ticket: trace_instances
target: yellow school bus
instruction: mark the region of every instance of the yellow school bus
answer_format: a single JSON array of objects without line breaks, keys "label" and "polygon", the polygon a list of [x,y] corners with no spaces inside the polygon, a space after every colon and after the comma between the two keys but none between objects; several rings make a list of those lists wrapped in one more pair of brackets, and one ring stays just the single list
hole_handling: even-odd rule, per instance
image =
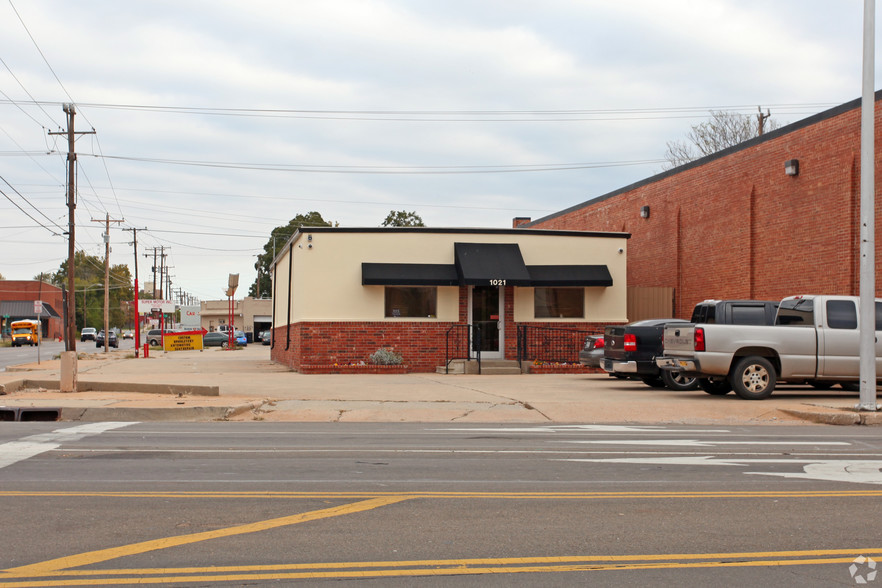
[{"label": "yellow school bus", "polygon": [[29,346],[39,345],[40,341],[40,337],[38,329],[39,323],[35,320],[19,320],[11,323],[10,327],[12,335],[12,345],[14,346],[31,345]]}]

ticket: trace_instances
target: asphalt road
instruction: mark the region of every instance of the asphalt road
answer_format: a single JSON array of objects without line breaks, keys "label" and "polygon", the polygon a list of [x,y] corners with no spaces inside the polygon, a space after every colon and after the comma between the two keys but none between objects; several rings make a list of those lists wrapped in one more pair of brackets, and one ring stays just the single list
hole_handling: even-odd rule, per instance
[{"label": "asphalt road", "polygon": [[[54,359],[65,350],[64,343],[51,340],[44,340],[40,346],[0,347],[0,370],[4,370],[9,366],[37,362],[39,357],[41,361]],[[104,347],[98,348],[94,341],[77,341],[77,353],[103,353]],[[134,349],[134,341],[130,339],[119,340],[119,349]]]},{"label": "asphalt road", "polygon": [[350,580],[374,586],[614,586],[755,585],[854,586],[858,577],[876,583],[867,557],[882,562],[882,439],[874,428],[799,427],[551,426],[217,422],[213,423],[4,423],[0,430],[0,497],[4,506],[3,535],[16,538],[0,549],[0,586],[125,585],[141,581],[172,586],[315,585]]}]

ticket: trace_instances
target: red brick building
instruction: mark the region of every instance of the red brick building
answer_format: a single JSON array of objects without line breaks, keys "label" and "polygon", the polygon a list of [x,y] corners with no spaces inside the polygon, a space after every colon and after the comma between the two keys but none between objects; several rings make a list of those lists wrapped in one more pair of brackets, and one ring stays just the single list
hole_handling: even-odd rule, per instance
[{"label": "red brick building", "polygon": [[[674,288],[673,316],[688,318],[694,303],[709,298],[778,299],[798,293],[858,295],[859,291],[860,141],[860,99],[775,130],[749,141],[529,223],[527,227],[543,229],[622,232],[631,234],[628,253],[627,282],[630,287]],[[882,257],[879,229],[880,194],[876,179],[876,285],[879,292]],[[882,155],[880,139],[880,93],[876,93],[876,168]],[[785,171],[785,163],[797,162],[797,174]]]},{"label": "red brick building", "polygon": [[28,281],[0,280],[0,317],[3,321],[3,333],[6,337],[6,328],[12,321],[24,319],[34,319],[34,301],[40,299],[43,303],[43,311],[40,317],[42,324],[42,338],[58,338],[63,337],[63,296],[61,288],[39,281]]}]

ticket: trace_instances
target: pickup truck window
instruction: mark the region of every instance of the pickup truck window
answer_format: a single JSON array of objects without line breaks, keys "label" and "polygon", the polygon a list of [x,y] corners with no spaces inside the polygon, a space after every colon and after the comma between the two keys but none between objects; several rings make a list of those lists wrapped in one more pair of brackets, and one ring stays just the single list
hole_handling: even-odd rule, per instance
[{"label": "pickup truck window", "polygon": [[731,309],[732,315],[732,323],[744,325],[762,325],[766,324],[765,315],[766,311],[764,306],[750,305],[732,305]]},{"label": "pickup truck window", "polygon": [[814,327],[813,312],[813,299],[802,299],[788,300],[782,301],[779,307],[776,322],[775,324],[784,325],[810,327]]},{"label": "pickup truck window", "polygon": [[828,300],[826,304],[827,322],[829,327],[833,329],[857,329],[858,324],[856,308],[854,302],[849,300]]}]

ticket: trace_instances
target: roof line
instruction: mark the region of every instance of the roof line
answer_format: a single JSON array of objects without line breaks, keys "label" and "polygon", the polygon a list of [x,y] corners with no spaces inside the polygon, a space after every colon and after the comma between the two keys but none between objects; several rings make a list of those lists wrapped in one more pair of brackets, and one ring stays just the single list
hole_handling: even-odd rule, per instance
[{"label": "roof line", "polygon": [[[694,168],[699,167],[713,161],[777,138],[815,124],[824,120],[830,119],[860,107],[862,98],[858,98],[782,127],[768,132],[743,142],[649,177],[600,196],[585,201],[557,212],[545,216],[523,225],[528,228],[540,223],[559,217],[645,186]],[[875,102],[882,100],[882,90],[876,90],[875,95]]]}]

